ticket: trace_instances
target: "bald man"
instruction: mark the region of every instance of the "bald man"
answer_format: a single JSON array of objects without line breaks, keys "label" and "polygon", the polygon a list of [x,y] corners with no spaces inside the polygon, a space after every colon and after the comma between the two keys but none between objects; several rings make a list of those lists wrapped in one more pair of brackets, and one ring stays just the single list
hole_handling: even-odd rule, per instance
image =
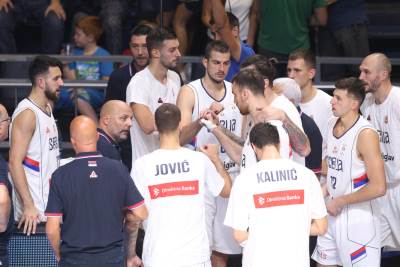
[{"label": "bald man", "polygon": [[[123,160],[124,164],[130,167],[131,163],[131,158],[127,159],[126,155],[131,153],[130,142],[128,142],[129,148],[124,141],[128,141],[130,126],[131,128],[132,122],[133,112],[127,103],[119,100],[110,100],[103,105],[100,114],[99,127],[97,130],[99,134],[99,138],[97,142],[97,148],[103,156],[118,160]],[[123,153],[122,148],[126,148],[127,153]],[[124,144],[120,147],[120,143]]]},{"label": "bald man", "polygon": [[47,221],[46,232],[60,266],[71,266],[73,262],[76,266],[95,266],[120,267],[125,266],[123,260],[123,234],[121,230],[123,226],[123,220],[126,214],[132,214],[126,218],[136,217],[138,219],[146,219],[147,211],[142,197],[133,182],[126,167],[120,162],[104,157],[96,151],[98,135],[95,122],[85,116],[78,116],[71,123],[70,127],[71,143],[76,153],[75,160],[57,169],[52,175],[49,198],[46,210]]},{"label": "bald man", "polygon": [[362,107],[362,112],[364,116],[377,130],[379,134],[381,154],[384,161],[386,179],[387,183],[387,191],[386,195],[379,199],[381,206],[381,222],[382,246],[396,250],[400,250],[400,149],[400,88],[392,85],[390,80],[391,68],[390,60],[383,53],[373,53],[365,58],[360,65],[360,79],[366,82],[366,91],[370,93]]}]

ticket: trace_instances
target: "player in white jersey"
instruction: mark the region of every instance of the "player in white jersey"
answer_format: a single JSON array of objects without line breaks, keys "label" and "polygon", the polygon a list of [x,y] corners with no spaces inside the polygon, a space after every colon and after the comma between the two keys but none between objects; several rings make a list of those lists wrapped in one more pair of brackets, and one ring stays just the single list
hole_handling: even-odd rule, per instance
[{"label": "player in white jersey", "polygon": [[133,166],[134,173],[133,178],[137,187],[145,199],[150,214],[145,224],[146,232],[143,249],[143,260],[144,266],[172,266],[176,267],[183,266],[211,266],[210,259],[209,241],[206,230],[204,194],[206,188],[215,196],[220,195],[227,198],[230,192],[231,182],[229,175],[225,170],[223,163],[219,158],[217,145],[205,145],[200,148],[207,156],[180,146],[179,138],[181,114],[179,108],[171,104],[164,104],[155,111],[155,122],[160,135],[160,149],[157,150],[138,159]]},{"label": "player in white jersey", "polygon": [[60,92],[60,88],[63,84],[62,75],[62,63],[57,59],[46,56],[38,56],[31,63],[29,69],[29,77],[32,83],[32,89],[28,97],[19,103],[12,117],[12,121],[10,129],[10,155],[9,160],[10,172],[15,191],[14,197],[15,213],[15,220],[19,222],[19,227],[24,226],[23,232],[28,234],[35,233],[37,223],[45,221],[44,213],[48,199],[50,177],[54,170],[58,167],[59,157],[58,130],[52,112],[52,106],[57,100]]},{"label": "player in white jersey", "polygon": [[327,228],[327,213],[320,185],[314,173],[310,170],[290,160],[282,158],[279,152],[279,137],[276,127],[268,123],[257,123],[250,132],[250,138],[259,162],[241,172],[233,186],[226,216],[225,223],[233,228],[235,239],[244,245],[243,260],[243,267],[286,266],[299,266],[304,267],[309,266],[308,238],[310,234],[315,235],[321,235],[325,233]]},{"label": "player in white jersey", "polygon": [[159,143],[157,133],[154,125],[154,111],[163,103],[175,103],[180,87],[180,79],[177,73],[169,69],[176,67],[180,54],[178,49],[179,43],[175,34],[167,29],[156,29],[149,33],[146,39],[150,57],[150,64],[144,69],[133,76],[127,87],[126,98],[126,102],[131,106],[134,116],[131,129],[132,153],[132,163],[139,157],[151,152],[159,147]]},{"label": "player in white jersey", "polygon": [[[232,93],[231,83],[223,80],[227,74],[229,68],[230,56],[229,47],[223,41],[211,41],[206,47],[203,62],[205,69],[205,76],[188,84],[184,85],[181,89],[178,97],[177,104],[182,113],[182,131],[180,136],[181,144],[189,143],[198,148],[206,144],[218,144],[218,140],[206,128],[202,128],[201,119],[207,114],[206,109],[218,112],[218,123],[223,127],[239,136],[241,135],[242,123],[242,116],[234,102],[234,97]],[[241,254],[241,248],[235,241],[229,228],[222,224],[226,211],[227,203],[228,199],[219,197],[215,198],[208,194],[206,196],[206,213],[209,237],[212,241],[211,246],[213,251],[212,258],[213,267],[226,266],[228,258],[226,254]],[[225,167],[233,180],[239,172],[239,166],[229,157],[222,147],[220,150],[220,158],[223,162]]]},{"label": "player in white jersey", "polygon": [[[235,96],[235,102],[239,109],[242,115],[250,115],[247,127],[247,133],[255,122],[268,121],[277,126],[280,134],[281,148],[281,155],[286,158],[290,158],[291,148],[302,156],[306,156],[310,151],[309,141],[302,129],[297,126],[284,110],[279,109],[271,106],[276,100],[278,104],[283,98],[278,97],[272,90],[272,84],[275,74],[275,70],[270,62],[257,55],[246,60],[246,67],[239,72],[235,77],[233,81],[233,93]],[[248,134],[245,142],[222,127],[212,127],[212,132],[217,138],[232,159],[236,162],[240,162],[242,168],[248,167],[257,161],[248,139]],[[299,117],[298,113],[291,112],[294,116]],[[286,99],[288,103],[295,109],[290,101]],[[300,120],[297,125],[302,125]]]},{"label": "player in white jersey", "polygon": [[287,68],[287,73],[288,77],[292,78],[299,84],[301,91],[301,101],[299,105],[302,111],[310,117],[313,118],[321,133],[324,134],[326,130],[328,120],[333,116],[330,103],[332,97],[323,91],[316,88],[313,84],[313,79],[316,73],[316,68],[315,57],[311,51],[303,48],[300,48],[290,53]]},{"label": "player in white jersey", "polygon": [[327,168],[327,205],[329,225],[327,234],[318,237],[317,246],[313,254],[313,259],[317,261],[320,266],[366,266],[371,267],[380,266],[380,254],[381,248],[379,214],[375,199],[385,194],[386,189],[383,162],[380,156],[379,137],[375,130],[358,112],[365,95],[364,88],[364,82],[356,78],[346,78],[336,82],[332,105],[333,114],[337,117],[328,122],[328,133],[326,139],[326,156],[325,161]]},{"label": "player in white jersey", "polygon": [[400,88],[392,85],[390,80],[391,64],[388,58],[384,54],[376,53],[368,56],[364,59],[360,67],[361,72],[360,79],[364,80],[367,84],[366,90],[370,93],[372,101],[363,106],[362,112],[364,116],[378,131],[382,158],[384,161],[387,186],[387,191],[386,195],[379,199],[381,206],[381,221],[382,245],[395,250],[400,250],[400,149]]}]

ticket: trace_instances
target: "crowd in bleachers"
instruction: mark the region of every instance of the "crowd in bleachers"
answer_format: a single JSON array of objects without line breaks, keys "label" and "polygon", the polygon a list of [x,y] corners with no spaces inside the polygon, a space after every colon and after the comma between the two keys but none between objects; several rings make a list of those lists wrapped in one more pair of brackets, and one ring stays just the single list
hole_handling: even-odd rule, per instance
[{"label": "crowd in bleachers", "polygon": [[[316,266],[347,266],[360,262],[362,266],[380,266],[383,250],[400,250],[399,164],[397,148],[400,137],[399,88],[391,83],[392,64],[384,53],[370,53],[367,10],[364,0],[310,0],[305,1],[221,0],[163,1],[83,0],[74,2],[55,0],[0,0],[0,55],[20,53],[17,35],[21,23],[25,27],[40,26],[40,45],[27,51],[41,54],[29,63],[28,77],[33,85],[29,93],[18,105],[10,118],[6,109],[0,104],[0,141],[9,140],[9,166],[0,156],[0,265],[8,266],[7,244],[14,230],[33,236],[40,225],[46,225],[46,233],[60,266],[202,266],[226,267],[232,255],[243,254],[243,266]],[[332,66],[319,70],[336,84],[334,93],[318,89],[313,80],[317,71],[315,54],[323,56],[338,56],[364,58],[360,65]],[[56,54],[84,56],[130,55],[133,60],[124,66],[97,60],[62,62],[55,58]],[[107,80],[107,89],[64,87],[64,80]],[[60,141],[70,141],[77,156],[67,159],[60,152]],[[62,140],[56,120],[67,121],[70,140]],[[137,228],[144,228],[145,234],[142,255],[137,255]],[[181,63],[181,56],[202,54],[201,64]],[[268,245],[264,254],[260,249],[262,238],[270,236],[278,246]],[[290,237],[278,226],[289,228],[294,220],[299,220]],[[300,253],[286,258],[279,247],[286,243],[289,251]],[[284,180],[296,180],[296,186],[278,185],[286,171]],[[1,63],[1,78],[7,78],[7,63]],[[268,219],[276,230],[261,230]],[[75,109],[80,116],[65,120],[64,114],[72,114]],[[256,176],[257,186],[245,181]],[[300,179],[292,173],[300,173],[309,180]],[[273,180],[275,188],[265,186]],[[381,266],[392,266],[383,260]]]}]

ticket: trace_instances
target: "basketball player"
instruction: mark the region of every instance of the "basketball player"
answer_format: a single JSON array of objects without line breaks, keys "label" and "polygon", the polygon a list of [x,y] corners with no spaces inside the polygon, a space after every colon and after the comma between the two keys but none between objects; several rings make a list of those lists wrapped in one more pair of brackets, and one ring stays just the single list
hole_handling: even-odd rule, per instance
[{"label": "basketball player", "polygon": [[360,79],[364,80],[367,84],[366,89],[372,96],[372,104],[363,105],[363,116],[378,130],[382,158],[384,161],[387,186],[387,191],[385,196],[379,199],[381,215],[381,221],[382,245],[395,250],[400,250],[400,155],[399,151],[400,143],[400,88],[392,85],[390,80],[391,68],[391,64],[388,58],[383,54],[377,52],[366,57],[363,61],[360,67],[361,72]]},{"label": "basketball player", "polygon": [[243,171],[237,178],[231,192],[225,223],[233,228],[234,235],[237,241],[244,245],[243,262],[243,267],[284,266],[298,266],[304,267],[309,266],[308,235],[320,235],[325,233],[327,229],[327,212],[319,182],[312,171],[290,160],[281,158],[279,151],[279,136],[276,127],[268,123],[257,123],[250,132],[250,141],[260,161]]},{"label": "basketball player", "polygon": [[[202,111],[219,106],[218,123],[230,131],[239,136],[241,135],[242,123],[242,117],[237,107],[234,103],[234,97],[232,93],[231,83],[224,80],[228,72],[230,64],[230,54],[228,45],[222,41],[211,41],[206,47],[203,62],[206,71],[204,77],[194,81],[182,87],[177,100],[177,104],[181,111],[182,115],[182,131],[180,137],[183,144],[193,140],[192,144],[197,148],[209,143],[218,144],[218,140],[201,125]],[[213,266],[226,266],[228,258],[226,254],[241,254],[241,247],[235,242],[231,230],[222,223],[226,212],[228,200],[220,197],[214,198],[207,193],[206,214],[209,238],[212,242],[211,246],[213,251],[212,258]],[[220,149],[220,157],[224,164],[225,168],[234,180],[239,170],[239,165],[229,158],[224,149]]]},{"label": "basketball player", "polygon": [[16,194],[13,194],[14,200],[15,216],[15,220],[19,222],[18,227],[24,226],[23,232],[29,235],[36,232],[36,225],[46,220],[44,213],[48,199],[50,177],[54,170],[58,167],[59,157],[58,130],[52,112],[52,104],[57,101],[60,91],[60,87],[63,86],[62,73],[62,63],[57,59],[46,56],[37,56],[31,63],[29,69],[29,77],[32,83],[32,89],[28,97],[21,101],[14,112],[12,118],[10,140],[10,162],[9,160],[10,171]]},{"label": "basketball player", "polygon": [[375,130],[359,113],[359,108],[365,96],[364,82],[356,78],[346,78],[336,82],[332,102],[332,112],[337,118],[332,119],[328,124],[326,140],[326,148],[327,183],[328,199],[326,204],[329,215],[328,219],[329,225],[327,234],[318,237],[317,246],[313,254],[313,259],[318,262],[318,266],[380,266],[380,260],[381,244],[379,224],[379,212],[375,199],[385,194],[386,189],[383,162],[380,156],[379,137]]},{"label": "basketball player", "polygon": [[206,230],[204,195],[206,187],[214,196],[229,197],[231,182],[229,175],[225,170],[224,166],[218,155],[218,147],[214,145],[205,145],[200,148],[209,158],[202,154],[180,146],[179,138],[181,114],[179,109],[176,105],[166,103],[160,106],[155,113],[155,123],[160,136],[160,149],[157,150],[138,159],[133,166],[133,178],[137,187],[145,199],[145,203],[149,210],[149,217],[145,224],[145,237],[143,251],[143,260],[144,266],[211,266],[210,259],[209,242]]}]

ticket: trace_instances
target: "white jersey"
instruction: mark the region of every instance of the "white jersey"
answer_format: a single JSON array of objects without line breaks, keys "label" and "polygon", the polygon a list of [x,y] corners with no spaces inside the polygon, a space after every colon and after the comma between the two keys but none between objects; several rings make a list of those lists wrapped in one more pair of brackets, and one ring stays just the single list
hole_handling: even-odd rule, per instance
[{"label": "white jersey", "polygon": [[[224,110],[218,115],[220,124],[236,135],[241,136],[242,120],[242,116],[234,101],[234,96],[232,92],[232,85],[230,82],[224,81],[225,93],[224,97],[220,100],[216,100],[211,96],[208,93],[204,87],[201,79],[199,79],[187,84],[193,91],[195,96],[195,103],[192,114],[192,122],[198,119],[202,110],[209,108],[212,103],[217,102],[223,106]],[[198,132],[195,138],[195,147],[197,148],[209,143],[214,144],[219,144],[219,143],[215,136],[204,127]],[[229,157],[225,150],[221,146],[220,157],[224,164],[226,170],[235,177],[239,171],[239,166],[232,160]]]},{"label": "white jersey", "polygon": [[[272,107],[277,108],[283,110],[296,126],[303,130],[301,122],[300,114],[292,103],[284,96],[280,95],[281,96],[276,97],[271,104]],[[282,122],[277,120],[272,120],[268,122],[275,126],[276,126],[279,134],[280,142],[280,154],[282,158],[293,159],[293,152],[291,147],[289,138],[288,134],[284,128]],[[251,146],[250,141],[249,134],[251,130],[255,123],[250,119],[247,129],[246,140],[242,150],[241,163],[241,168],[243,169],[248,167],[256,163],[257,159],[255,154]]]},{"label": "white jersey", "polygon": [[[153,75],[147,67],[134,75],[128,85],[126,93],[126,102],[129,104],[133,103],[140,104],[147,106],[154,115],[155,110],[163,103],[171,103],[175,104],[180,87],[180,78],[175,72],[168,70],[167,75],[167,83],[165,84],[160,83]],[[159,148],[159,139],[158,134],[154,133],[149,135],[143,132],[136,120],[133,118],[130,133],[132,145],[132,165],[136,159]]]},{"label": "white jersey", "polygon": [[[41,220],[45,220],[44,214],[47,204],[49,192],[49,183],[53,172],[58,168],[60,155],[59,146],[58,132],[55,120],[52,113],[47,114],[34,103],[27,98],[19,103],[12,116],[12,121],[23,111],[28,109],[35,113],[35,130],[29,144],[27,153],[24,159],[23,164],[24,171],[27,179],[28,187],[30,193],[33,199],[35,206],[39,211],[41,216]],[[22,213],[22,201],[14,186],[14,191],[13,198],[15,210],[15,220],[18,221]],[[18,140],[11,140],[11,133],[10,134],[10,144],[13,142],[18,142]],[[11,132],[13,127],[13,123],[10,124],[10,132]]]},{"label": "white jersey", "polygon": [[327,129],[327,124],[330,118],[333,117],[333,114],[330,101],[331,101],[332,97],[323,91],[318,89],[317,88],[317,92],[314,98],[306,103],[298,103],[302,111],[303,112],[314,120],[324,138],[325,133]]},{"label": "white jersey", "polygon": [[144,198],[150,215],[144,224],[146,232],[143,248],[143,261],[145,266],[190,266],[211,260],[210,259],[209,242],[206,230],[204,198],[205,187],[215,196],[219,195],[224,185],[223,180],[212,163],[204,154],[184,148],[174,150],[159,149],[138,159],[133,166],[133,178],[136,186]]},{"label": "white jersey", "polygon": [[309,236],[312,219],[323,219],[327,214],[322,193],[318,180],[312,171],[299,164],[287,159],[278,159],[274,160],[263,160],[241,172],[232,188],[227,212],[225,220],[225,224],[236,230],[249,231],[249,237],[244,247],[242,263],[244,267],[285,266],[299,266],[304,267],[309,266]]},{"label": "white jersey", "polygon": [[365,164],[358,156],[357,151],[357,142],[359,133],[364,129],[371,128],[373,127],[360,115],[358,119],[354,125],[339,137],[334,136],[333,130],[338,118],[331,119],[328,123],[328,134],[326,138],[327,142],[326,153],[328,158],[326,158],[328,167],[327,174],[327,188],[330,196],[334,198],[357,191],[365,185],[368,181]]},{"label": "white jersey", "polygon": [[376,128],[379,134],[381,154],[385,164],[386,179],[389,186],[400,185],[400,106],[400,88],[393,86],[384,102],[380,104],[376,104],[375,102],[370,102],[370,105],[365,106],[363,113],[364,117]]}]

